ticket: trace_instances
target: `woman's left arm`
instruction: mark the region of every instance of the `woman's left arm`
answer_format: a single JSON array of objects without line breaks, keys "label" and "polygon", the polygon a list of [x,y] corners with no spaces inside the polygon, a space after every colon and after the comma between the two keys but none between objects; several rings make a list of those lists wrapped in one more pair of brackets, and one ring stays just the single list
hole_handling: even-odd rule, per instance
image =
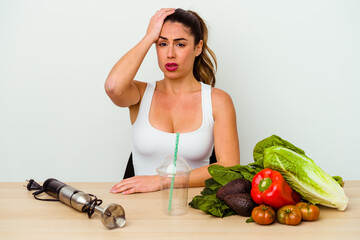
[{"label": "woman's left arm", "polygon": [[[212,106],[214,121],[214,141],[217,164],[224,166],[232,166],[240,163],[240,155],[238,135],[237,131],[236,116],[235,109],[231,97],[227,93],[219,89],[213,88],[212,91]],[[211,178],[211,176],[208,172],[208,166],[204,166],[193,170],[190,176],[190,186],[193,187],[204,186],[205,179]]]}]

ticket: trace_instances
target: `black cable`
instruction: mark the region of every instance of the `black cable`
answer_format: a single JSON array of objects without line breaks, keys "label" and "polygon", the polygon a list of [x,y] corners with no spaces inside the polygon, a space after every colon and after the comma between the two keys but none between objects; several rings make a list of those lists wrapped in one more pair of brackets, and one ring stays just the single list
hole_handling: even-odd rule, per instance
[{"label": "black cable", "polygon": [[33,179],[30,179],[26,187],[28,191],[30,191],[37,190],[31,194],[35,197],[35,199],[43,201],[60,201],[57,199],[52,199],[54,198],[47,199],[39,198],[38,195],[44,192],[45,192],[44,188]]},{"label": "black cable", "polygon": [[95,207],[101,205],[103,201],[101,199],[97,199],[96,195],[88,194],[91,198],[91,200],[89,201],[83,206],[82,211],[87,213],[90,219],[95,210]]}]

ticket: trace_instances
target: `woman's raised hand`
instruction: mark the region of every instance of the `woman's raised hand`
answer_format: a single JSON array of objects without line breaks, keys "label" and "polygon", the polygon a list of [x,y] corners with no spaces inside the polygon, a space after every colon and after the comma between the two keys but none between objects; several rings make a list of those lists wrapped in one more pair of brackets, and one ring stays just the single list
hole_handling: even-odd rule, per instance
[{"label": "woman's raised hand", "polygon": [[148,36],[155,42],[158,40],[165,18],[175,12],[175,8],[163,8],[159,10],[152,16],[152,17],[148,26],[146,36]]}]

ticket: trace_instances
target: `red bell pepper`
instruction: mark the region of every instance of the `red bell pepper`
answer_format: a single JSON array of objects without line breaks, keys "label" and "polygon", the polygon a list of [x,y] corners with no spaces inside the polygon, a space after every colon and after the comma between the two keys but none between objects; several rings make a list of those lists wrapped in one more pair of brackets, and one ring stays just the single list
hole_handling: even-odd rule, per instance
[{"label": "red bell pepper", "polygon": [[299,194],[294,191],[284,179],[280,172],[269,169],[264,169],[256,174],[252,180],[252,184],[251,195],[253,200],[258,204],[263,204],[268,205],[276,209],[278,209],[286,205],[294,205],[299,202],[301,198]]}]

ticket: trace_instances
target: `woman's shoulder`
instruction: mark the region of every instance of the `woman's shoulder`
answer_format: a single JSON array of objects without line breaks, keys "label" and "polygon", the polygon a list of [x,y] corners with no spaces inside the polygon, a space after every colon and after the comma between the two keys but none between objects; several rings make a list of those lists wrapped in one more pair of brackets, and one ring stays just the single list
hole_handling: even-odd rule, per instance
[{"label": "woman's shoulder", "polygon": [[226,92],[223,90],[214,87],[213,86],[211,95],[212,99],[212,102],[219,104],[227,104],[231,103],[232,105],[232,100],[230,95]]},{"label": "woman's shoulder", "polygon": [[212,100],[212,106],[214,115],[217,113],[226,111],[234,109],[233,101],[232,101],[231,97],[228,93],[223,90],[216,88],[212,88],[211,98]]}]

